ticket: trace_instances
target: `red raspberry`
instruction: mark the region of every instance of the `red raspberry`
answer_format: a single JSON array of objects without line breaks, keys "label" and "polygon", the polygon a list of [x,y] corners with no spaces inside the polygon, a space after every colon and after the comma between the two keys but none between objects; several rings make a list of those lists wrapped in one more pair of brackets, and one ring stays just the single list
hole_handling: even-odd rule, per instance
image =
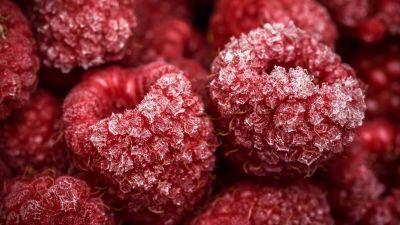
[{"label": "red raspberry", "polygon": [[304,225],[311,224],[323,224],[328,225],[333,223],[330,213],[329,206],[323,193],[316,187],[304,182],[298,182],[290,185],[270,186],[264,186],[248,183],[241,183],[235,186],[214,200],[210,206],[193,220],[189,225],[220,225],[224,224],[239,225],[261,224],[265,225],[286,224],[300,224]]},{"label": "red raspberry", "polygon": [[221,135],[226,141],[223,151],[227,159],[243,168],[245,173],[258,176],[277,176],[281,177],[310,174],[325,161],[341,151],[351,142],[354,129],[361,125],[365,108],[363,90],[352,69],[341,62],[340,58],[329,47],[322,44],[290,22],[288,25],[278,24],[267,24],[262,28],[256,29],[238,39],[233,39],[213,62],[212,73],[216,76],[210,84],[209,90],[211,99],[219,112],[217,123]]},{"label": "red raspberry", "polygon": [[185,212],[196,204],[206,192],[211,179],[210,173],[214,166],[215,139],[211,122],[204,114],[203,106],[199,98],[191,93],[191,85],[178,68],[161,63],[154,63],[132,70],[125,70],[115,67],[92,72],[84,76],[83,81],[76,86],[67,97],[64,104],[64,116],[66,141],[73,152],[80,167],[104,177],[108,184],[108,193],[117,198],[127,219],[136,224],[175,224],[181,219]]},{"label": "red raspberry", "polygon": [[136,0],[135,6],[137,17],[139,21],[139,33],[144,34],[146,30],[158,25],[160,22],[167,21],[171,19],[180,19],[186,21],[190,21],[193,19],[193,15],[191,7],[191,1],[185,0]]},{"label": "red raspberry", "polygon": [[393,151],[395,146],[396,140],[396,129],[393,124],[386,120],[382,119],[376,119],[378,120],[369,121],[365,122],[363,126],[358,129],[357,133],[358,141],[362,143],[368,150],[374,153],[384,153]]},{"label": "red raspberry", "polygon": [[159,60],[166,60],[168,61],[180,58],[192,58],[207,65],[208,55],[208,50],[206,44],[206,42],[201,35],[192,28],[190,24],[183,20],[171,19],[154,26],[150,29],[147,30],[143,37],[136,40],[131,41],[129,53],[128,53],[123,62],[126,65],[133,66],[148,63]]},{"label": "red raspberry", "polygon": [[10,115],[13,109],[20,108],[28,102],[31,94],[34,90],[36,88],[37,78],[36,74],[39,69],[39,60],[35,52],[36,46],[31,32],[29,28],[28,22],[18,7],[12,2],[8,0],[0,0],[0,120],[4,119]]},{"label": "red raspberry", "polygon": [[80,67],[87,68],[108,62],[122,59],[125,54],[127,42],[131,37],[136,26],[136,21],[131,0],[110,0],[106,1],[102,0],[32,0],[27,7],[28,14],[30,15],[38,39],[39,49],[43,62],[47,66],[57,68],[66,73],[76,67]]},{"label": "red raspberry", "polygon": [[[330,183],[327,184],[328,196],[335,215],[343,224],[372,224],[376,225],[381,224],[398,224],[392,221],[400,221],[400,214],[395,217],[386,203],[396,196],[394,190],[399,187],[400,183],[396,178],[398,176],[397,171],[400,161],[399,140],[394,138],[387,138],[387,136],[397,136],[400,134],[380,135],[374,136],[373,139],[365,138],[367,132],[371,134],[378,130],[387,129],[386,133],[395,128],[389,128],[388,122],[382,120],[368,122],[359,129],[359,137],[352,147],[351,151],[347,155],[336,158],[329,167],[329,175]],[[395,143],[388,143],[390,139]],[[394,131],[389,132],[394,134]]]},{"label": "red raspberry", "polygon": [[211,30],[212,40],[215,48],[222,48],[229,40],[232,36],[239,37],[242,33],[246,33],[253,29],[260,27],[265,23],[287,23],[292,20],[297,26],[314,35],[319,40],[333,47],[338,35],[334,24],[331,20],[327,11],[319,3],[314,0],[282,0],[278,1],[274,0],[219,0],[213,13],[210,26]]},{"label": "red raspberry", "polygon": [[337,23],[343,27],[348,34],[364,41],[365,42],[374,42],[381,41],[387,34],[394,35],[400,35],[400,1],[396,0],[324,0],[320,0],[331,12]]},{"label": "red raspberry", "polygon": [[69,176],[63,176],[56,178],[49,176],[42,175],[31,179],[20,177],[5,183],[5,190],[0,211],[0,220],[3,224],[12,225],[38,225],[61,224],[88,225],[111,225],[115,224],[113,217],[101,199],[92,196],[90,188],[85,182],[76,178]]},{"label": "red raspberry", "polygon": [[363,46],[362,49],[357,49],[353,55],[350,58],[351,65],[358,71],[358,75],[369,85],[366,101],[367,105],[367,116],[372,118],[384,116],[389,117],[394,120],[398,120],[400,116],[400,44],[393,42],[390,42],[380,45],[368,47]]},{"label": "red raspberry", "polygon": [[61,129],[61,105],[56,98],[49,93],[43,90],[39,90],[33,95],[28,105],[17,111],[7,120],[0,124],[0,154],[14,172],[19,173],[23,173],[26,169],[31,167],[36,170],[40,170],[44,168],[56,167],[60,169],[65,169],[66,165],[65,145],[63,139],[63,135]]},{"label": "red raspberry", "polygon": [[4,161],[0,159],[0,182],[3,183],[3,179],[7,178],[11,176],[11,172],[7,165],[3,162]]}]

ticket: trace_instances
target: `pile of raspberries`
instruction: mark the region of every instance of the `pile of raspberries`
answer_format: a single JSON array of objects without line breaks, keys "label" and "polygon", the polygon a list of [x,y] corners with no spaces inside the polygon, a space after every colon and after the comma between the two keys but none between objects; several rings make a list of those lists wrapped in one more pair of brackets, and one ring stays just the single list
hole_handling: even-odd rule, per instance
[{"label": "pile of raspberries", "polygon": [[372,225],[400,225],[400,0],[0,0],[0,224],[5,225]]}]

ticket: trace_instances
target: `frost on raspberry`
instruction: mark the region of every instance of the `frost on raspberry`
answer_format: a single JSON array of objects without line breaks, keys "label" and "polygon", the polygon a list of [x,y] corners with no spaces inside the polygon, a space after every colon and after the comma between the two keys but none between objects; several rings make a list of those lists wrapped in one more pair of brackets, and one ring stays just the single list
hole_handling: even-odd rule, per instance
[{"label": "frost on raspberry", "polygon": [[5,183],[0,210],[0,220],[3,224],[12,225],[37,225],[60,224],[89,225],[112,225],[116,224],[110,211],[100,198],[92,195],[91,190],[87,183],[79,179],[69,176],[61,176],[56,178],[46,175],[40,175],[31,179],[23,177],[17,177]]},{"label": "frost on raspberry", "polygon": [[326,9],[314,0],[282,0],[278,1],[272,0],[219,0],[213,13],[210,24],[212,41],[216,49],[221,48],[227,43],[232,36],[237,37],[244,33],[246,33],[253,29],[260,27],[265,23],[287,23],[292,20],[299,27],[313,35],[319,40],[331,46],[334,46],[338,35],[334,23],[331,19]]},{"label": "frost on raspberry", "polygon": [[95,71],[85,75],[82,82],[75,87],[66,98],[64,105],[64,116],[66,141],[73,152],[78,166],[105,179],[108,185],[108,192],[122,209],[122,213],[126,219],[136,224],[174,224],[180,221],[186,211],[196,205],[206,192],[211,180],[210,174],[214,167],[216,142],[211,121],[205,116],[202,104],[198,96],[192,93],[190,82],[179,69],[164,63],[154,63],[132,70],[126,70],[116,67]]},{"label": "frost on raspberry", "polygon": [[4,119],[9,116],[14,109],[22,108],[29,100],[31,93],[35,90],[37,81],[37,72],[39,69],[39,60],[36,54],[36,48],[35,41],[29,27],[28,22],[16,4],[8,0],[1,0],[0,3],[0,120]]},{"label": "frost on raspberry", "polygon": [[133,35],[134,30],[136,26],[136,19],[132,0],[89,0],[85,1],[77,0],[35,0],[27,2],[27,10],[33,23],[33,27],[36,33],[40,53],[43,62],[46,66],[57,68],[67,73],[72,69],[77,67],[81,67],[86,69],[112,61],[121,60],[125,54],[127,42]]},{"label": "frost on raspberry", "polygon": [[215,76],[209,86],[210,97],[220,115],[215,115],[219,134],[225,141],[223,148],[224,154],[227,159],[242,168],[245,173],[257,176],[271,176],[280,177],[300,175],[310,175],[317,167],[337,153],[342,152],[352,139],[354,129],[362,124],[365,109],[364,94],[361,82],[355,77],[354,72],[349,66],[342,64],[340,58],[327,46],[320,43],[314,38],[298,28],[292,23],[286,24],[268,24],[249,33],[231,41],[213,62],[212,72]]},{"label": "frost on raspberry", "polygon": [[0,154],[12,170],[16,173],[22,174],[29,169],[40,171],[46,168],[56,168],[60,170],[65,170],[67,166],[66,159],[65,145],[61,128],[61,105],[59,101],[47,91],[39,90],[33,94],[30,102],[23,108],[17,111],[10,117],[0,124]]},{"label": "frost on raspberry", "polygon": [[380,1],[372,0],[320,0],[331,12],[332,16],[337,23],[344,29],[345,33],[356,38],[368,43],[382,41],[387,36],[392,35],[396,36],[400,35],[400,2],[397,0],[378,0]]},{"label": "frost on raspberry", "polygon": [[303,181],[299,181],[292,184],[287,184],[272,186],[263,186],[258,184],[248,183],[239,183],[218,197],[202,212],[189,223],[191,225],[220,225],[224,224],[239,225],[264,224],[266,225],[287,224],[300,224],[305,225],[310,224],[334,224],[330,214],[330,209],[324,194],[316,187]]}]

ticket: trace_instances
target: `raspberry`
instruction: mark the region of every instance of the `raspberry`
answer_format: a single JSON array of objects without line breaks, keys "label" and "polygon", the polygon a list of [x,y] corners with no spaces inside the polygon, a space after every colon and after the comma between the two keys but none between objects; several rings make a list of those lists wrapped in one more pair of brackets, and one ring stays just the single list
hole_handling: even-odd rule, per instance
[{"label": "raspberry", "polygon": [[308,34],[289,23],[288,25],[278,24],[267,24],[262,28],[256,29],[238,39],[233,39],[213,62],[212,72],[216,77],[211,81],[209,89],[211,99],[219,113],[216,125],[225,142],[223,149],[225,158],[242,168],[245,173],[257,176],[268,176],[283,177],[310,174],[325,161],[344,149],[351,141],[354,129],[361,125],[365,109],[363,88],[350,67],[341,63],[340,59],[329,47],[321,44]]},{"label": "raspberry", "polygon": [[[388,204],[394,198],[396,198],[396,189],[400,183],[395,179],[398,175],[396,170],[400,162],[400,152],[398,147],[399,143],[397,141],[392,148],[388,149],[385,145],[369,145],[373,141],[367,140],[361,135],[353,144],[350,151],[347,155],[336,158],[329,167],[328,174],[329,180],[327,186],[329,200],[333,210],[335,217],[340,219],[341,223],[346,224],[372,224],[376,225],[381,224],[398,224],[392,221],[400,221],[400,215],[394,215]],[[361,133],[372,133],[378,124],[381,126],[386,123],[381,120],[368,122],[360,129]],[[376,142],[382,142],[382,135],[374,137]],[[382,146],[382,149],[377,149],[378,146]]]},{"label": "raspberry", "polygon": [[330,11],[335,21],[342,26],[347,34],[368,43],[382,41],[386,35],[400,35],[400,2],[397,0],[378,0],[380,1],[372,0],[320,0]]},{"label": "raspberry", "polygon": [[388,121],[384,119],[376,119],[378,120],[369,121],[365,122],[363,126],[357,131],[358,141],[362,143],[366,148],[368,150],[374,152],[380,152],[384,153],[393,151],[395,146],[396,138],[396,128]]},{"label": "raspberry", "polygon": [[79,167],[103,177],[108,182],[108,193],[118,201],[127,220],[137,224],[175,224],[181,219],[187,209],[192,207],[201,200],[211,180],[210,174],[214,166],[215,138],[210,120],[204,115],[203,106],[199,98],[191,93],[191,85],[180,70],[161,62],[144,66],[134,70],[126,70],[116,67],[95,71],[85,75],[82,81],[68,95],[64,103],[64,116],[66,141],[73,152]]},{"label": "raspberry", "polygon": [[367,47],[363,46],[362,49],[357,49],[354,54],[350,56],[351,65],[357,70],[361,79],[369,85],[366,98],[367,108],[367,117],[373,118],[385,116],[397,121],[400,116],[400,44],[393,42],[388,42],[377,46]]},{"label": "raspberry", "polygon": [[298,182],[290,185],[270,186],[265,186],[249,183],[242,183],[238,184],[214,200],[210,206],[193,220],[189,225],[211,225],[230,224],[234,225],[261,224],[269,225],[278,224],[300,224],[304,225],[309,224],[333,224],[328,204],[323,193],[316,187],[304,182]]},{"label": "raspberry", "polygon": [[35,51],[35,42],[26,19],[18,7],[12,2],[8,0],[0,0],[0,120],[4,119],[10,115],[13,109],[20,108],[28,102],[31,94],[36,87],[37,79],[37,72],[39,69],[39,60]]},{"label": "raspberry", "polygon": [[191,11],[191,6],[190,1],[184,0],[167,0],[169,1],[161,0],[136,0],[135,7],[137,15],[139,22],[139,33],[142,34],[147,30],[157,25],[163,21],[167,21],[171,19],[179,19],[190,22],[193,18],[193,15]]},{"label": "raspberry", "polygon": [[29,167],[39,171],[44,168],[56,167],[60,169],[65,169],[66,165],[65,148],[61,128],[61,105],[56,98],[49,93],[43,90],[39,90],[33,94],[30,102],[23,108],[15,112],[12,116],[2,123],[0,123],[0,154],[14,172],[18,173],[22,173]]},{"label": "raspberry", "polygon": [[184,57],[187,58],[192,58],[200,62],[204,62],[206,65],[208,54],[206,42],[201,35],[197,32],[184,20],[171,19],[154,26],[150,29],[147,30],[143,37],[130,43],[130,51],[125,58],[123,62],[126,65],[134,66],[135,65],[148,63],[159,60],[164,60],[168,61]]},{"label": "raspberry", "polygon": [[89,225],[111,225],[115,224],[112,214],[108,210],[100,198],[92,196],[90,188],[85,182],[76,178],[69,176],[62,176],[55,178],[45,175],[41,175],[30,179],[22,177],[16,178],[5,184],[5,190],[0,211],[0,219],[3,224],[12,225],[37,225],[60,224]]},{"label": "raspberry", "polygon": [[133,10],[132,0],[110,0],[106,1],[90,0],[83,1],[79,0],[33,0],[28,4],[27,9],[34,27],[38,41],[39,49],[43,62],[46,66],[60,69],[65,73],[76,67],[81,67],[86,69],[90,67],[122,59],[125,54],[127,41],[132,37],[133,31],[136,26],[136,20]]},{"label": "raspberry", "polygon": [[216,49],[221,48],[227,43],[232,36],[239,37],[242,33],[246,33],[253,29],[260,27],[265,23],[287,23],[292,20],[297,26],[314,35],[319,40],[333,47],[338,35],[334,24],[331,20],[327,11],[319,3],[314,0],[282,0],[278,1],[272,0],[219,0],[212,16],[210,25],[211,29],[212,41]]}]

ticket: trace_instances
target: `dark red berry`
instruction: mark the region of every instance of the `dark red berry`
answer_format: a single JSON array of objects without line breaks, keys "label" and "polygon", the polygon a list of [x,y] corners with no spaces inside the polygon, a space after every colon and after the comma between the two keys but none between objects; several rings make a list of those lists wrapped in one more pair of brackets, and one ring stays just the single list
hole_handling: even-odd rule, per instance
[{"label": "dark red berry", "polygon": [[172,19],[165,21],[161,21],[146,31],[144,35],[135,40],[132,40],[129,47],[129,52],[122,62],[126,65],[133,66],[153,62],[159,60],[164,60],[168,61],[183,58],[191,58],[196,60],[205,64],[208,58],[208,54],[206,42],[200,34],[192,28],[190,24],[183,20]]},{"label": "dark red berry", "polygon": [[248,183],[241,183],[234,186],[217,198],[189,224],[192,225],[222,225],[226,224],[235,225],[246,225],[257,224],[270,225],[285,224],[289,225],[300,224],[304,225],[311,224],[323,224],[328,225],[333,223],[330,213],[329,206],[322,191],[316,187],[302,181],[293,184],[272,186],[265,186]]},{"label": "dark red berry", "polygon": [[38,225],[61,224],[88,225],[115,225],[114,218],[107,207],[100,198],[92,196],[90,187],[83,181],[70,176],[63,176],[56,178],[44,175],[40,175],[31,179],[19,177],[6,182],[4,187],[0,211],[0,220],[2,224],[13,225]]},{"label": "dark red berry", "polygon": [[395,126],[387,120],[383,119],[378,119],[376,120],[368,121],[363,124],[363,126],[358,129],[357,134],[358,141],[368,150],[374,152],[378,152],[385,153],[393,151],[396,143],[396,136],[397,132]]},{"label": "dark red berry", "polygon": [[215,139],[211,122],[204,114],[203,106],[199,98],[192,93],[190,83],[176,67],[161,63],[154,63],[132,70],[126,70],[116,67],[90,72],[84,76],[83,80],[68,95],[64,104],[64,116],[66,140],[74,155],[79,167],[103,177],[108,182],[108,191],[118,202],[126,219],[137,224],[174,224],[180,221],[186,211],[196,205],[206,192],[211,180],[210,173],[214,167]]},{"label": "dark red berry", "polygon": [[43,62],[46,66],[60,69],[67,74],[72,68],[81,67],[87,69],[90,67],[122,59],[125,54],[127,42],[133,35],[134,30],[136,26],[136,19],[132,0],[110,0],[106,1],[90,0],[83,1],[79,0],[31,0],[26,7],[34,28],[38,42],[40,54]]},{"label": "dark red berry", "polygon": [[9,0],[0,0],[0,120],[4,119],[10,115],[13,109],[21,108],[23,106],[28,102],[31,94],[35,89],[37,81],[37,72],[39,69],[39,60],[36,54],[36,48],[32,33],[31,33],[28,22],[16,4]]},{"label": "dark red berry", "polygon": [[400,2],[397,0],[378,0],[380,1],[372,0],[321,0],[322,3],[327,6],[336,22],[344,28],[346,33],[357,38],[369,43],[383,40],[386,35],[400,35]]},{"label": "dark red berry", "polygon": [[66,148],[62,133],[61,122],[61,103],[47,91],[39,90],[33,94],[30,102],[23,108],[17,111],[5,121],[0,124],[0,154],[12,170],[17,173],[24,173],[28,169],[40,170],[46,168],[51,168],[66,169],[67,162],[65,148]]},{"label": "dark red berry", "polygon": [[366,98],[367,108],[367,116],[372,118],[385,116],[397,121],[400,116],[400,44],[393,42],[388,42],[386,43],[374,46],[364,46],[355,50],[353,54],[350,57],[350,63],[358,73],[357,75],[365,82],[369,85]]},{"label": "dark red berry", "polygon": [[232,36],[237,37],[244,33],[246,33],[253,29],[260,27],[266,23],[287,23],[292,20],[297,26],[315,36],[319,40],[333,47],[338,35],[334,24],[325,8],[320,5],[316,0],[282,0],[278,1],[274,0],[218,0],[211,19],[210,29],[211,27],[212,42],[215,48],[222,48],[229,40]]},{"label": "dark red berry", "polygon": [[325,161],[343,150],[352,140],[354,129],[360,126],[364,117],[365,105],[362,84],[355,76],[354,71],[347,65],[342,63],[340,58],[327,46],[320,43],[313,37],[290,23],[286,24],[267,24],[263,27],[254,30],[238,39],[233,39],[213,62],[212,73],[215,77],[209,85],[210,97],[219,113],[216,125],[219,129],[219,133],[225,142],[223,147],[224,155],[227,159],[242,168],[245,173],[258,176],[273,176],[280,177],[310,174]]}]

